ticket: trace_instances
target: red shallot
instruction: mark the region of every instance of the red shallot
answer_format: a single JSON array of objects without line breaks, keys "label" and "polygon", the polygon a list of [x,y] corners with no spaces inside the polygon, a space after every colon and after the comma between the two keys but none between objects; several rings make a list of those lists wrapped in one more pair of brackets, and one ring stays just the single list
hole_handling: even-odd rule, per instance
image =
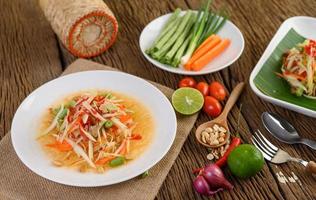
[{"label": "red shallot", "polygon": [[195,189],[198,193],[202,195],[209,196],[214,194],[225,189],[233,189],[233,185],[228,181],[226,179],[222,171],[218,166],[214,164],[211,164],[201,169],[199,174],[195,179],[193,183]]},{"label": "red shallot", "polygon": [[204,167],[204,168],[201,172],[201,174],[209,184],[211,188],[216,188],[233,189],[233,185],[228,181],[226,179],[221,169],[215,164],[211,164]]}]

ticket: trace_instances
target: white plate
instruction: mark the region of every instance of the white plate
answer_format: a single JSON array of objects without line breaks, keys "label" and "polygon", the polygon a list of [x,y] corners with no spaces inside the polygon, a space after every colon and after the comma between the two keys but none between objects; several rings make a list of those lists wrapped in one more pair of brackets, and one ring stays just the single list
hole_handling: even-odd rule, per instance
[{"label": "white plate", "polygon": [[[94,186],[103,186],[118,183],[132,178],[140,174],[154,166],[169,150],[174,140],[177,126],[175,113],[168,99],[155,87],[146,81],[135,76],[120,72],[104,71],[90,71],[76,73],[64,76],[51,81],[43,85],[31,93],[22,103],[17,110],[13,120],[11,129],[13,146],[18,156],[27,167],[37,174],[50,180],[63,184],[75,186],[83,186],[87,187]],[[102,174],[95,173],[91,172],[87,173],[81,173],[73,169],[62,168],[56,167],[51,164],[51,160],[45,153],[36,139],[37,130],[40,117],[47,108],[55,101],[69,94],[79,91],[88,89],[101,89],[114,91],[128,95],[137,99],[150,109],[153,115],[156,124],[154,136],[150,145],[140,157],[126,165],[121,167],[112,169]]]},{"label": "white plate", "polygon": [[[238,59],[242,53],[244,48],[244,40],[243,36],[241,32],[231,21],[227,20],[225,24],[222,28],[217,34],[223,38],[228,38],[231,40],[231,44],[229,46],[222,54],[217,57],[201,70],[196,72],[194,71],[188,71],[181,68],[175,68],[165,64],[163,64],[153,59],[145,53],[146,49],[150,48],[154,41],[156,39],[164,25],[172,14],[170,13],[159,17],[150,22],[143,30],[140,36],[139,43],[142,52],[146,59],[150,61],[154,65],[164,70],[174,73],[188,75],[199,75],[212,73],[223,69],[234,63]],[[180,13],[183,15],[185,12]]]},{"label": "white plate", "polygon": [[311,110],[285,101],[274,98],[263,93],[258,89],[254,83],[254,79],[266,61],[270,56],[276,47],[288,32],[292,28],[298,33],[304,37],[312,39],[316,39],[316,18],[301,16],[296,16],[298,17],[293,17],[286,20],[282,24],[264,52],[260,59],[253,70],[250,76],[249,82],[252,89],[258,96],[267,101],[285,108],[307,115],[312,117],[316,117],[316,111]]}]

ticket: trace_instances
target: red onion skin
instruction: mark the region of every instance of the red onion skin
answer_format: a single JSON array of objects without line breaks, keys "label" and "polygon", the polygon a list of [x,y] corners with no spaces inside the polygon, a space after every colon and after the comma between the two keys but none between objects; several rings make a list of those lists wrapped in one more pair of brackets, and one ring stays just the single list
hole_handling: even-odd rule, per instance
[{"label": "red onion skin", "polygon": [[209,185],[207,181],[206,181],[204,177],[199,175],[199,176],[196,177],[193,183],[195,189],[199,194],[207,196],[213,195],[218,192],[223,190],[223,188],[219,188],[215,190],[212,190]]},{"label": "red onion skin", "polygon": [[210,186],[210,188],[222,188],[229,189],[229,190],[233,189],[233,185],[228,181],[226,179],[221,169],[215,164],[211,164],[204,167],[204,168],[200,173],[204,178]]}]

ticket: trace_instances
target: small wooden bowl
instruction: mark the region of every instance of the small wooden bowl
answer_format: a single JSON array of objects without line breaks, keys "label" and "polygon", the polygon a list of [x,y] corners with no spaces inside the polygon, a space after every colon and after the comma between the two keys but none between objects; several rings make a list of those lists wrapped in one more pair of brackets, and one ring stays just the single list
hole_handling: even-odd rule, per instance
[{"label": "small wooden bowl", "polygon": [[[196,138],[200,144],[201,144],[207,147],[212,148],[217,148],[221,146],[225,145],[230,137],[230,132],[228,128],[227,123],[223,123],[218,121],[213,120],[202,124],[198,127],[195,134]],[[226,129],[227,132],[225,134],[225,140],[217,145],[212,145],[205,143],[201,140],[201,134],[205,129],[211,127],[211,128],[216,124]]]}]

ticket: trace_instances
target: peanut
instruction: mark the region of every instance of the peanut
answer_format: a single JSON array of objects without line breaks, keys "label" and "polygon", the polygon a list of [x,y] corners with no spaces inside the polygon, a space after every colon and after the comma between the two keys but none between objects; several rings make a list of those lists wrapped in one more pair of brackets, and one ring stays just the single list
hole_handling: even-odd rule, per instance
[{"label": "peanut", "polygon": [[208,134],[211,136],[209,137],[215,137],[215,133],[213,132]]},{"label": "peanut", "polygon": [[218,145],[219,143],[220,142],[216,139],[215,141],[214,139],[211,143],[211,145]]},{"label": "peanut", "polygon": [[214,133],[214,137],[218,138],[219,134],[220,133],[216,132]]},{"label": "peanut", "polygon": [[209,133],[207,131],[203,131],[202,133],[202,137],[203,135],[207,140],[210,136]]},{"label": "peanut", "polygon": [[204,136],[203,133],[201,139],[203,143],[207,143],[206,142],[205,134]]},{"label": "peanut", "polygon": [[209,127],[205,129],[206,132],[211,133],[213,132],[213,129],[210,127]]},{"label": "peanut", "polygon": [[226,133],[227,131],[224,127],[220,127],[219,130],[221,132]]},{"label": "peanut", "polygon": [[[228,131],[225,128],[216,124],[215,123],[213,127],[209,127],[204,130],[201,134],[201,138],[204,143],[207,143],[211,145],[217,145],[225,141],[226,134],[224,134]],[[224,146],[222,150],[218,149],[218,152],[216,153],[222,153],[224,150]]]},{"label": "peanut", "polygon": [[220,132],[219,137],[225,137],[225,133],[224,132]]},{"label": "peanut", "polygon": [[208,161],[209,160],[213,160],[214,159],[214,155],[211,153],[210,152],[207,156]]}]

